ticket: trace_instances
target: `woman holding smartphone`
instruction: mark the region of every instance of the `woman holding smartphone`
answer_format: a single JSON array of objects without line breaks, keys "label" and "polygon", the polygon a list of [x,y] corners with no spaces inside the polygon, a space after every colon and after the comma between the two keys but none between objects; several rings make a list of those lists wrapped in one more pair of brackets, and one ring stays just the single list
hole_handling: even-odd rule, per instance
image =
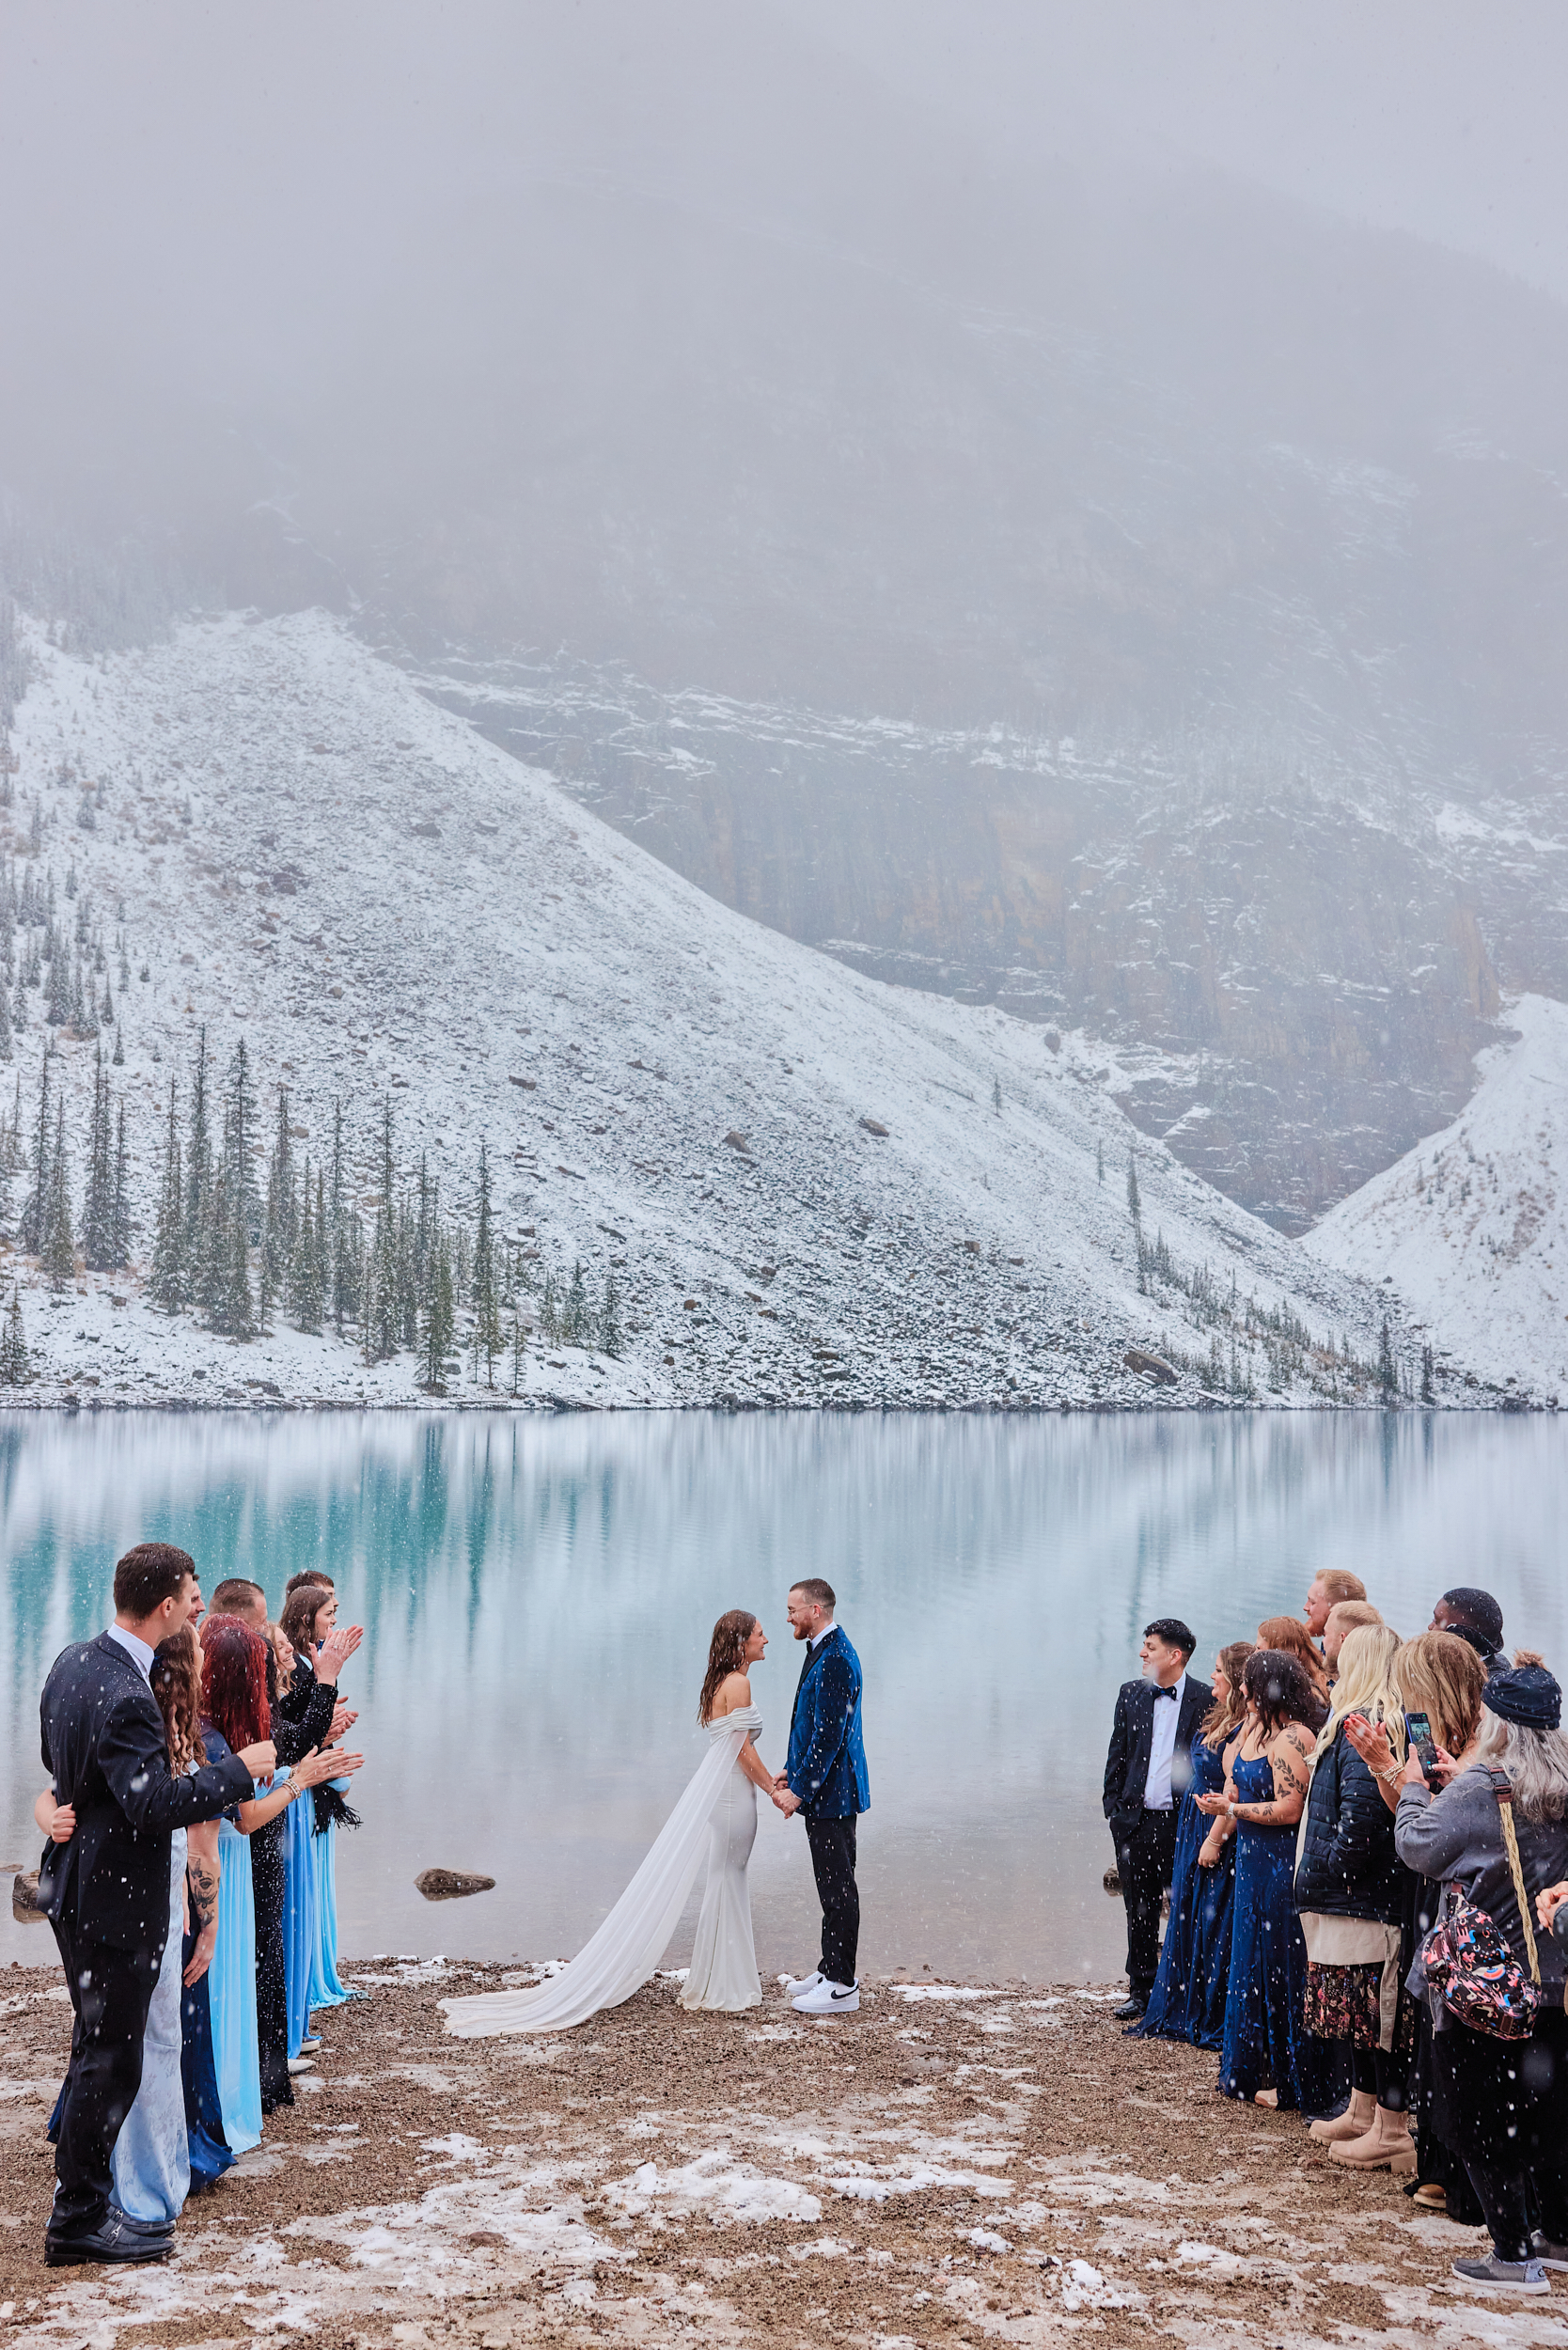
[{"label": "woman holding smartphone", "polygon": [[[1392,1662],[1391,1678],[1404,1714],[1425,1719],[1438,1755],[1434,1774],[1439,1784],[1452,1772],[1451,1757],[1466,1749],[1479,1723],[1487,1668],[1474,1648],[1450,1632],[1430,1630],[1401,1647]],[[1433,2035],[1426,2003],[1415,2001],[1416,2043],[1408,2083],[1408,2102],[1415,2124],[1416,2175],[1405,2186],[1418,2210],[1446,2217],[1461,2226],[1482,2226],[1484,2216],[1466,2169],[1438,2136],[1434,2123]],[[1403,1767],[1395,1754],[1391,1726],[1352,1712],[1345,1718],[1345,1737],[1371,1769],[1390,1816],[1398,1804]],[[1406,1872],[1406,1908],[1402,1921],[1401,1975],[1406,1981],[1420,1943],[1436,1920],[1442,1889],[1439,1882]]]},{"label": "woman holding smartphone", "polygon": [[1394,1848],[1394,1824],[1372,1773],[1347,1734],[1347,1717],[1384,1727],[1402,1770],[1405,1748],[1403,1709],[1390,1674],[1400,1637],[1379,1624],[1352,1630],[1341,1645],[1330,1715],[1316,1742],[1294,1892],[1308,1953],[1304,2018],[1310,2034],[1341,2044],[1353,2087],[1345,2114],[1311,2123],[1310,2135],[1328,2144],[1332,2158],[1352,2168],[1413,2173],[1417,2161],[1409,2131],[1407,2076],[1414,2046],[1414,2018],[1399,1967],[1406,1875]]}]

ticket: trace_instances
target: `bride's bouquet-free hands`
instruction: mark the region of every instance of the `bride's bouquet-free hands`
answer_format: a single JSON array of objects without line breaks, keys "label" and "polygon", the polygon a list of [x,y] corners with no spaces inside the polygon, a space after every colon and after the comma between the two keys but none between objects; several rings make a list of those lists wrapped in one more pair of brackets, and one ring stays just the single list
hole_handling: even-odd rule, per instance
[{"label": "bride's bouquet-free hands", "polygon": [[790,1789],[786,1774],[776,1774],[773,1782],[773,1802],[786,1818],[792,1816],[801,1807],[801,1799]]}]

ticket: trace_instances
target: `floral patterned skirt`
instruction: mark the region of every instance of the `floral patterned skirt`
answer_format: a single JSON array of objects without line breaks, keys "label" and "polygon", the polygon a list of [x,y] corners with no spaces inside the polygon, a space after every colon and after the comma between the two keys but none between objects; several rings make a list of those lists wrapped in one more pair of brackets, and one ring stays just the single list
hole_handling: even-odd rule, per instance
[{"label": "floral patterned skirt", "polygon": [[[1337,1966],[1309,1962],[1304,2000],[1305,2030],[1320,2038],[1345,2042],[1356,2047],[1376,2049],[1382,2041],[1381,2000],[1384,1966],[1381,1962],[1363,1965]],[[1414,2053],[1416,2018],[1413,2004],[1401,1983],[1393,2036],[1393,2054],[1408,2057]]]}]

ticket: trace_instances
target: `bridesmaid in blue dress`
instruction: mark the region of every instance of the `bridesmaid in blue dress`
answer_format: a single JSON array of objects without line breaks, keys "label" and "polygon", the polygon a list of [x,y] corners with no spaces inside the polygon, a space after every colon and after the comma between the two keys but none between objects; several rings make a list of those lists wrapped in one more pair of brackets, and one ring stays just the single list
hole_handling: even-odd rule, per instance
[{"label": "bridesmaid in blue dress", "polygon": [[1221,1651],[1212,1680],[1215,1703],[1191,1743],[1192,1778],[1180,1810],[1168,1919],[1157,1973],[1146,2013],[1126,2036],[1158,2036],[1184,2040],[1199,2047],[1217,2049],[1221,2045],[1231,1945],[1234,1853],[1225,1822],[1209,1820],[1196,1798],[1220,1793],[1226,1782],[1225,1747],[1237,1737],[1247,1712],[1240,1681],[1253,1644],[1242,1640]]},{"label": "bridesmaid in blue dress", "polygon": [[[256,1917],[249,1838],[346,1761],[355,1766],[359,1758],[336,1758],[315,1749],[290,1771],[278,1771],[269,1789],[257,1784],[255,1798],[224,1817],[220,1836],[221,1871],[216,1947],[210,1976],[210,2028],[225,2139],[236,2156],[260,2142],[262,2112],[256,1968]],[[210,1619],[203,1632],[202,1732],[210,1759],[272,1735],[267,1684],[268,1645],[260,1634],[234,1618]]]},{"label": "bridesmaid in blue dress", "polygon": [[1293,1901],[1296,1833],[1309,1778],[1309,1761],[1325,1711],[1297,1658],[1282,1651],[1264,1651],[1248,1657],[1242,1677],[1248,1714],[1224,1794],[1197,1798],[1202,1811],[1235,1823],[1236,1856],[1231,1958],[1218,2087],[1226,2096],[1315,2113],[1331,2086],[1329,2050],[1306,2033],[1303,2023],[1308,1955]]}]

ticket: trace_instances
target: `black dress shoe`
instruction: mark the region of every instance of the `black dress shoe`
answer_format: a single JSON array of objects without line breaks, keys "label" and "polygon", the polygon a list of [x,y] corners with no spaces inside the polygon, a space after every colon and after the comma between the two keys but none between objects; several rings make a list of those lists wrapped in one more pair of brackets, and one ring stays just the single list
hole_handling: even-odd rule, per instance
[{"label": "black dress shoe", "polygon": [[1135,1996],[1130,1998],[1113,2012],[1115,2019],[1121,2022],[1132,2022],[1143,2017],[1147,2009],[1147,2001]]},{"label": "black dress shoe", "polygon": [[173,2233],[149,2234],[136,2231],[120,2215],[110,2213],[91,2231],[59,2235],[45,2233],[45,2263],[46,2266],[103,2264],[146,2264],[167,2260],[173,2249]]}]

